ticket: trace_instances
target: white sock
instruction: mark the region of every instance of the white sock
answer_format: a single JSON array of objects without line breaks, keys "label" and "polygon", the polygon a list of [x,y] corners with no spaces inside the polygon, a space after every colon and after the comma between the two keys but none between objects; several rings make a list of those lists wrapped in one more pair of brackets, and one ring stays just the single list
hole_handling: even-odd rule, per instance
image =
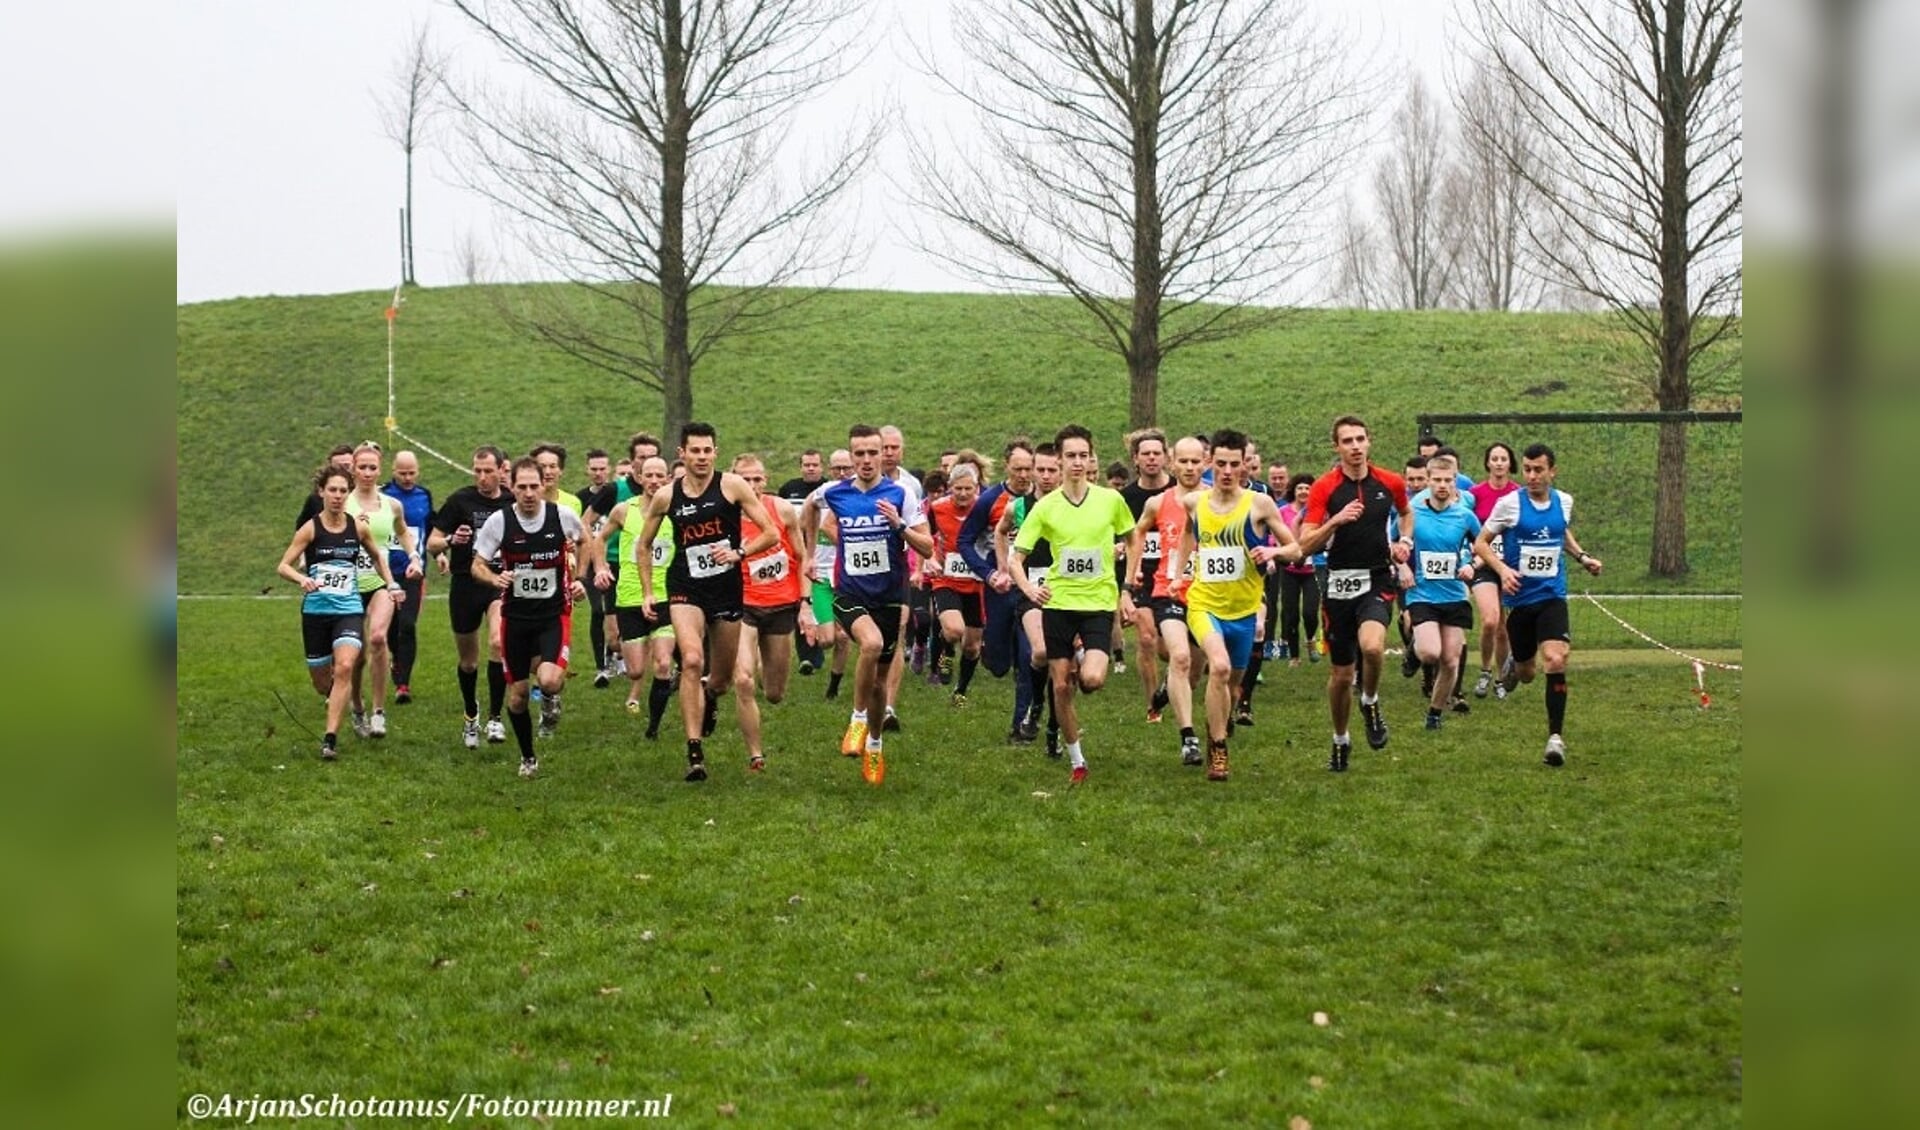
[{"label": "white sock", "polygon": [[1071,766],[1075,768],[1084,767],[1086,763],[1083,754],[1080,741],[1068,743],[1066,750]]},{"label": "white sock", "polygon": [[1350,733],[1336,733],[1334,736],[1334,743],[1338,745],[1347,746],[1351,745]]},{"label": "white sock", "polygon": [[850,721],[853,723],[865,723],[868,719],[867,711],[861,710],[857,710],[852,712]]},{"label": "white sock", "polygon": [[1363,706],[1370,706],[1377,704],[1377,693],[1369,694],[1363,692],[1360,697],[1360,701]]}]

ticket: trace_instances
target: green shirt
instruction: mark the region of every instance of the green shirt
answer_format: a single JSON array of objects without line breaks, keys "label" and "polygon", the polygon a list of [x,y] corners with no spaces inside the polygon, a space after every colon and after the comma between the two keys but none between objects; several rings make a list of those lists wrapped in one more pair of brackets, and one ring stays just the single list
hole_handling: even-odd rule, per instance
[{"label": "green shirt", "polygon": [[1127,535],[1136,523],[1121,493],[1108,487],[1090,484],[1086,495],[1077,506],[1069,500],[1065,487],[1049,494],[1036,505],[1021,524],[1014,545],[1016,550],[1029,551],[1043,538],[1051,544],[1053,562],[1046,583],[1052,594],[1047,608],[1077,611],[1111,611],[1118,606],[1118,587],[1114,569],[1114,543]]}]

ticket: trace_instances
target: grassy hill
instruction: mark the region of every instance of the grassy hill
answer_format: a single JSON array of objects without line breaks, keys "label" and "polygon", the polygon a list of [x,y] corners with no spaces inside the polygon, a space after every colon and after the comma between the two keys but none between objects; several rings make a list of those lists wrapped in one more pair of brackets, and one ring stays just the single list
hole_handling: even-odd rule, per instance
[{"label": "grassy hill", "polygon": [[[841,291],[808,307],[807,323],[723,345],[703,361],[695,377],[696,415],[717,424],[723,453],[759,450],[781,479],[804,448],[839,446],[850,422],[896,423],[907,432],[909,465],[921,465],[946,445],[996,449],[1013,432],[1047,435],[1070,420],[1093,428],[1103,461],[1119,457],[1126,410],[1126,374],[1112,355],[1029,330],[1028,300],[1001,297]],[[1162,371],[1161,422],[1170,432],[1238,425],[1297,470],[1324,465],[1332,455],[1325,431],[1334,415],[1356,411],[1373,424],[1379,461],[1390,465],[1412,450],[1418,412],[1571,411],[1647,407],[1623,392],[1619,373],[1631,358],[1604,325],[1578,315],[1422,312],[1303,311],[1285,324],[1243,340],[1176,355]],[[241,593],[268,587],[312,469],[332,443],[386,438],[386,294],[233,300],[178,308],[181,592]],[[617,449],[630,431],[660,427],[657,397],[515,336],[500,320],[485,287],[414,290],[398,323],[398,426],[462,464],[475,444],[493,441],[516,453],[541,440]],[[1651,511],[1651,428],[1556,428],[1548,439],[1562,455],[1561,486],[1583,500],[1581,538],[1611,565],[1600,587],[1620,592],[1662,588],[1643,576]],[[1690,486],[1694,571],[1680,589],[1737,592],[1740,572],[1740,429],[1703,429]],[[424,478],[440,498],[467,480],[465,474],[426,458]],[[1476,454],[1489,437],[1521,444],[1541,437],[1474,432],[1449,436]]]}]

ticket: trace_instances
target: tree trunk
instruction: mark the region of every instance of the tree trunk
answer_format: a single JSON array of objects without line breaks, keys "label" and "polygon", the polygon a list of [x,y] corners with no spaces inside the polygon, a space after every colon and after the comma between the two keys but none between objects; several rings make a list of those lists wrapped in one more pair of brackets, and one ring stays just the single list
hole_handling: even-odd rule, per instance
[{"label": "tree trunk", "polygon": [[1163,278],[1161,218],[1157,187],[1158,128],[1161,111],[1153,0],[1135,0],[1133,35],[1129,81],[1132,88],[1133,166],[1133,233],[1132,310],[1127,353],[1129,376],[1129,429],[1148,427],[1157,423],[1157,388],[1160,359],[1160,313]]},{"label": "tree trunk", "polygon": [[[1687,91],[1685,87],[1686,0],[1666,0],[1660,95],[1663,134],[1662,149],[1660,260],[1660,347],[1657,400],[1663,411],[1684,411],[1692,407],[1690,384],[1691,320],[1687,248],[1689,209]],[[1667,421],[1661,424],[1657,453],[1654,534],[1648,572],[1655,577],[1676,578],[1687,573],[1686,492],[1687,424]]]},{"label": "tree trunk", "polygon": [[688,62],[680,0],[663,0],[665,125],[661,156],[661,232],[659,293],[662,337],[661,373],[664,441],[676,444],[682,426],[692,419],[693,405],[688,280],[685,253],[684,195],[691,119],[686,101]]},{"label": "tree trunk", "polygon": [[403,283],[410,285],[416,284],[414,246],[412,223],[413,213],[412,207],[413,159],[412,148],[408,148],[405,154],[405,207],[403,213],[403,239],[404,243],[403,264]]}]

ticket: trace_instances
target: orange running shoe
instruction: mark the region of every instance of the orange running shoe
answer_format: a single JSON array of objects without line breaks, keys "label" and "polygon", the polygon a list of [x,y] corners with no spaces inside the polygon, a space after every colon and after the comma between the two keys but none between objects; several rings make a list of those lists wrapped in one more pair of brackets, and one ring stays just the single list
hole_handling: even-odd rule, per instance
[{"label": "orange running shoe", "polygon": [[871,785],[878,786],[883,784],[886,768],[883,752],[879,747],[870,745],[865,750],[862,772],[864,780]]},{"label": "orange running shoe", "polygon": [[868,727],[866,721],[851,721],[843,736],[840,751],[844,757],[859,757],[863,749],[868,731]]},{"label": "orange running shoe", "polygon": [[1228,750],[1225,742],[1210,742],[1209,764],[1206,776],[1209,781],[1225,781],[1229,779]]}]

